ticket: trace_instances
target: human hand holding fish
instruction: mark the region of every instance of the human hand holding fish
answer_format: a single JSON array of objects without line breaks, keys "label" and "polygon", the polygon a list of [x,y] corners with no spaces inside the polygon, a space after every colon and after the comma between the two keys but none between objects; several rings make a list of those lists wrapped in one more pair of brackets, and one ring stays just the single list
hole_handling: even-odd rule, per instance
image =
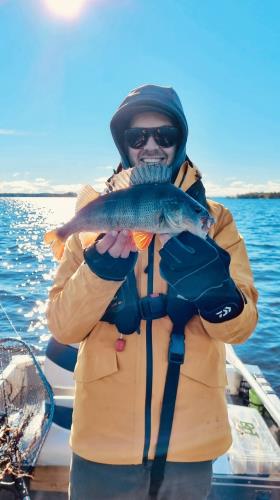
[{"label": "human hand holding fish", "polygon": [[95,246],[98,253],[103,254],[108,251],[111,256],[115,258],[121,257],[122,258],[127,258],[131,252],[137,252],[137,248],[133,239],[131,231],[124,230],[119,232],[114,230],[107,233],[99,240],[97,242]]}]

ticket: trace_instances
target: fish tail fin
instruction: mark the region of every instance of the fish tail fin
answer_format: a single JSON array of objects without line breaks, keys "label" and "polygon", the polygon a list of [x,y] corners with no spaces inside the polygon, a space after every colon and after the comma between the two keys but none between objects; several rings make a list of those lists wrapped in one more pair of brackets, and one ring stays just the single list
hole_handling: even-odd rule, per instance
[{"label": "fish tail fin", "polygon": [[63,240],[58,236],[57,231],[53,230],[48,232],[47,232],[44,237],[44,242],[48,245],[50,245],[55,258],[58,260],[60,260],[63,254],[65,245]]},{"label": "fish tail fin", "polygon": [[135,244],[138,250],[143,250],[147,248],[151,242],[153,237],[153,233],[141,232],[132,232],[132,236]]}]

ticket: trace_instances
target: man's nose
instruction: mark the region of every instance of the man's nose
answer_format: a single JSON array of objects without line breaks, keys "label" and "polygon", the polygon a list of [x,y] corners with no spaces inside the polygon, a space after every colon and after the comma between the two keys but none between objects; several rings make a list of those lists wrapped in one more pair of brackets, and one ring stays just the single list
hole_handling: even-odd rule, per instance
[{"label": "man's nose", "polygon": [[151,150],[158,149],[158,146],[153,136],[151,134],[148,138],[148,139],[145,145],[145,149],[147,149]]}]

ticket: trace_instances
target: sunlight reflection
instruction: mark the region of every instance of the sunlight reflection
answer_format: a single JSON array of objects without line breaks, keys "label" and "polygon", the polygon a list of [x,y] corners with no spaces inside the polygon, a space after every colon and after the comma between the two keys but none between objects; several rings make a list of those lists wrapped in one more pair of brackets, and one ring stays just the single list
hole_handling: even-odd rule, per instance
[{"label": "sunlight reflection", "polygon": [[[51,250],[44,244],[43,237],[45,232],[51,228],[57,227],[68,221],[74,214],[75,210],[76,198],[61,197],[57,198],[30,198],[9,198],[0,200],[0,205],[2,217],[6,230],[2,231],[2,237],[0,241],[0,268],[1,282],[5,283],[4,290],[0,291],[1,301],[11,317],[18,332],[29,339],[36,338],[38,343],[45,343],[49,335],[45,314],[45,310],[48,288],[52,283],[57,264],[53,259]],[[2,328],[10,332],[10,326],[7,322]]]},{"label": "sunlight reflection", "polygon": [[77,18],[82,12],[86,5],[87,0],[44,0],[45,3],[50,12],[54,15],[63,18],[67,20],[71,20]]}]

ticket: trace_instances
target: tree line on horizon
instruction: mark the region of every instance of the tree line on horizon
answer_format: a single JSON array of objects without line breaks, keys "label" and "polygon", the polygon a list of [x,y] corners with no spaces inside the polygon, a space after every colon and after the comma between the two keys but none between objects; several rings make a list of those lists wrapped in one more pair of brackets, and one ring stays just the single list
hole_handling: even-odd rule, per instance
[{"label": "tree line on horizon", "polygon": [[[45,192],[39,193],[10,193],[0,193],[0,197],[77,197],[77,192],[55,193],[43,193]],[[225,198],[248,198],[259,199],[257,198],[264,199],[262,198],[269,199],[273,199],[280,198],[280,192],[273,192],[269,193],[265,192],[254,192],[250,193],[227,196]]]}]

